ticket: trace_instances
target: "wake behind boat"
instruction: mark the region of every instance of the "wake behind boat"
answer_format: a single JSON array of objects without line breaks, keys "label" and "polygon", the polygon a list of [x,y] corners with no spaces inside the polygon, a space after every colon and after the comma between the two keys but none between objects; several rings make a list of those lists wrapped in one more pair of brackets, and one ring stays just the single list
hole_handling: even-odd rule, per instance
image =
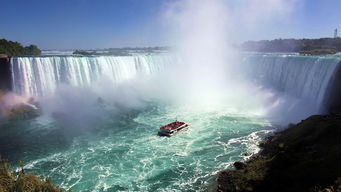
[{"label": "wake behind boat", "polygon": [[159,136],[167,136],[169,137],[176,134],[177,133],[181,131],[184,131],[188,129],[189,125],[183,122],[177,120],[173,122],[166,125],[160,127],[160,131],[158,133]]}]

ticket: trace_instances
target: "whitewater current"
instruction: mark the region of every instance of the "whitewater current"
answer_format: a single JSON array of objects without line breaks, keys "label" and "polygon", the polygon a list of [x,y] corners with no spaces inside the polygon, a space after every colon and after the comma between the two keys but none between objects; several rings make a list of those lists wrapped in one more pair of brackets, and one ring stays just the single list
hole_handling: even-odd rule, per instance
[{"label": "whitewater current", "polygon": [[[70,188],[74,191],[189,191],[206,190],[212,183],[218,171],[231,167],[234,161],[238,161],[248,158],[259,150],[258,143],[272,130],[269,123],[257,115],[249,114],[235,114],[227,110],[219,110],[203,109],[199,112],[193,110],[187,106],[180,107],[167,105],[160,103],[154,103],[138,111],[129,111],[118,117],[113,117],[109,115],[102,116],[101,122],[97,123],[91,130],[76,131],[57,121],[44,116],[37,119],[23,122],[13,122],[2,126],[4,131],[0,135],[0,142],[2,155],[10,157],[10,161],[15,165],[18,160],[22,160],[26,163],[25,170],[52,179],[53,183],[66,190]],[[189,130],[169,138],[157,136],[158,127],[175,120],[177,117],[191,125]]]},{"label": "whitewater current", "polygon": [[[1,122],[0,143],[0,153],[8,158],[15,167],[18,160],[24,160],[26,171],[35,173],[42,177],[49,177],[57,185],[66,190],[70,188],[74,191],[196,191],[209,189],[218,171],[231,167],[233,162],[246,159],[259,151],[258,143],[273,130],[272,124],[260,113],[249,108],[239,111],[226,104],[234,101],[227,101],[218,107],[182,105],[156,100],[144,101],[143,105],[129,107],[107,100],[93,100],[93,113],[80,115],[76,117],[85,123],[90,117],[97,120],[86,126],[70,123],[68,118],[77,112],[77,108],[69,114],[57,113],[47,114],[32,120],[9,122]],[[62,85],[66,84],[75,87],[91,87],[92,83],[104,77],[114,89],[130,80],[146,78],[165,71],[177,61],[171,55],[135,55],[126,57],[108,56],[92,56],[86,57],[64,56],[30,57],[15,57],[11,59],[13,83],[13,89],[16,93],[27,96],[43,97],[52,94]],[[266,54],[262,55],[249,54],[242,57],[242,64],[245,74],[255,82],[297,98],[310,100],[318,106],[322,104],[330,82],[340,62],[340,58],[295,56]],[[169,138],[157,136],[158,128],[174,120],[179,119],[191,125],[189,130]]]}]

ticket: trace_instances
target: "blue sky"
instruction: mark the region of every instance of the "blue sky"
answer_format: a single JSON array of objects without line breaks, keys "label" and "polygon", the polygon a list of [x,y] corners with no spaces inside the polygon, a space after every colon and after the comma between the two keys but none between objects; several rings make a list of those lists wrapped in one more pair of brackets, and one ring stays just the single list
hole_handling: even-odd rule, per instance
[{"label": "blue sky", "polygon": [[[31,44],[35,44],[44,49],[76,49],[117,47],[134,46],[156,46],[171,45],[172,43],[168,36],[169,31],[162,18],[165,6],[173,0],[2,0],[0,16],[1,20],[0,27],[0,38],[5,38],[11,40],[18,41],[26,45]],[[334,28],[338,28],[341,34],[341,0],[297,0],[301,2],[299,3],[286,18],[273,20],[264,23],[254,30],[250,31],[244,30],[236,41],[237,43],[247,40],[252,40],[282,38],[311,38],[332,36]]]}]

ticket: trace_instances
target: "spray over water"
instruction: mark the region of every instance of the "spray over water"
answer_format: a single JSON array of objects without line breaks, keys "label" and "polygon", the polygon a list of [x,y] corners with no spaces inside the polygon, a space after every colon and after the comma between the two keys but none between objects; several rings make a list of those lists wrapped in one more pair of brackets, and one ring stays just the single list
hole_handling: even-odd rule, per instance
[{"label": "spray over water", "polygon": [[[233,162],[245,159],[259,150],[258,143],[269,133],[270,125],[264,118],[265,114],[275,111],[278,118],[284,110],[283,106],[292,102],[280,90],[282,84],[289,84],[284,91],[297,93],[289,78],[272,77],[272,67],[268,67],[267,59],[249,59],[247,63],[243,63],[244,56],[236,53],[231,45],[237,34],[233,32],[246,23],[257,23],[263,15],[281,10],[281,6],[286,6],[284,0],[274,0],[273,7],[260,7],[254,19],[246,22],[237,17],[243,11],[245,17],[253,15],[247,11],[249,6],[267,1],[255,0],[245,1],[201,0],[172,1],[168,4],[163,19],[171,26],[175,44],[171,59],[167,56],[141,55],[125,57],[103,56],[79,57],[30,57],[18,58],[13,66],[18,68],[14,71],[16,86],[20,90],[37,94],[51,92],[42,96],[41,101],[44,111],[54,115],[54,120],[47,125],[35,122],[23,125],[15,122],[11,125],[17,130],[26,132],[16,137],[1,137],[0,142],[9,143],[13,138],[29,148],[14,145],[10,152],[0,150],[6,154],[17,154],[18,160],[27,148],[31,153],[23,157],[28,164],[26,171],[50,176],[54,182],[66,190],[70,188],[75,191],[197,191],[204,190],[217,172],[231,166]],[[156,135],[159,127],[172,121],[177,117],[191,125],[190,130],[171,138],[161,138]],[[294,69],[278,58],[276,71],[281,75],[300,77],[308,83],[317,79],[313,75],[306,78],[297,73],[298,69],[281,71],[285,67]],[[331,76],[332,68],[326,69],[323,65],[319,65],[319,58],[314,58],[314,66],[310,74],[324,70],[328,75],[321,74],[320,79]],[[271,90],[267,86],[267,77],[281,80]],[[70,130],[82,133],[70,138]],[[258,70],[256,65],[262,65],[266,70]],[[310,64],[302,62],[302,70]],[[292,61],[301,60],[293,55]],[[334,66],[338,61],[330,61]],[[253,81],[261,78],[265,81]],[[236,6],[229,6],[232,1]],[[308,91],[302,95],[312,93]]]}]

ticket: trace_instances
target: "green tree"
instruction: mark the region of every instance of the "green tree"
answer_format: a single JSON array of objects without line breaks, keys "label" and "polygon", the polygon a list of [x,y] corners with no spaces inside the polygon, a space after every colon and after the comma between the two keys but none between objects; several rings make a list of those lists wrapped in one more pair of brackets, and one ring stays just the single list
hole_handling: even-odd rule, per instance
[{"label": "green tree", "polygon": [[29,55],[37,55],[41,54],[41,50],[35,45],[25,46],[27,47],[22,46],[19,42],[9,41],[5,39],[0,39],[0,54],[5,54],[9,56]]}]

